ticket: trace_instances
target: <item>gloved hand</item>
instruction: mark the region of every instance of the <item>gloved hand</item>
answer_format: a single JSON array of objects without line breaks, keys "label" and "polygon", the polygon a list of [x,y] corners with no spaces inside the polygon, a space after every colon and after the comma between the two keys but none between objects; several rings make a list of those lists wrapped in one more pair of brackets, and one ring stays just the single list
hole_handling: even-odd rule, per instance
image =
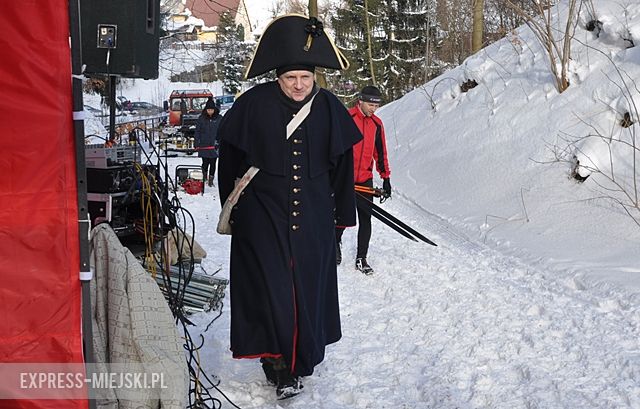
[{"label": "gloved hand", "polygon": [[390,198],[391,196],[392,190],[389,177],[385,179],[383,179],[383,186],[384,194],[386,198]]}]

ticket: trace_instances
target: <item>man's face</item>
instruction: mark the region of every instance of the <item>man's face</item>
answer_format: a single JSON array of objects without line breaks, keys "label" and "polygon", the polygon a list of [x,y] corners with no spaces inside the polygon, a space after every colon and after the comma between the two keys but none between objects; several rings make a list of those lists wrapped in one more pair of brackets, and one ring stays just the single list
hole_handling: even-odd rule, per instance
[{"label": "man's face", "polygon": [[295,101],[302,101],[311,93],[314,83],[314,73],[303,70],[292,70],[284,73],[278,77],[278,82],[282,90],[287,96]]},{"label": "man's face", "polygon": [[215,111],[214,109],[206,109],[206,112],[208,116],[213,116],[213,115]]},{"label": "man's face", "polygon": [[364,114],[364,115],[368,117],[372,116],[379,107],[381,105],[378,103],[374,103],[362,101],[359,101],[359,105],[361,110]]}]

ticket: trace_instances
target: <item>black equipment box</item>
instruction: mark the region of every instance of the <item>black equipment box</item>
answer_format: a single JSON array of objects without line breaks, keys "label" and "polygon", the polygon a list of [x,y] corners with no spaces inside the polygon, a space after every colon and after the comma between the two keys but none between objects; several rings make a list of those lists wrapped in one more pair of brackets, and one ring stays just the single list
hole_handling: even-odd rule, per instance
[{"label": "black equipment box", "polygon": [[139,190],[140,182],[136,176],[136,172],[134,168],[129,166],[123,166],[119,167],[114,167],[106,169],[96,168],[87,168],[87,191],[91,193],[115,193],[126,192],[130,190]]},{"label": "black equipment box", "polygon": [[[142,185],[141,178],[134,166],[120,166],[105,169],[99,168],[87,168],[87,191],[91,193],[108,193],[135,192],[140,190]],[[140,168],[146,173],[152,173],[157,182],[158,180],[157,166],[152,165],[140,165]]]}]

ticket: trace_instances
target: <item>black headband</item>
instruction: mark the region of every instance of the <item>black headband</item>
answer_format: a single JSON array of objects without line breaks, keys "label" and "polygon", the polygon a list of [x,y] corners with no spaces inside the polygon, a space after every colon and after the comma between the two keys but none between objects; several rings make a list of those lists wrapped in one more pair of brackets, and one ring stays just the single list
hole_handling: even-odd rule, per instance
[{"label": "black headband", "polygon": [[363,94],[365,95],[360,95],[359,99],[364,102],[375,103],[380,103],[382,99],[381,96],[369,95]]}]

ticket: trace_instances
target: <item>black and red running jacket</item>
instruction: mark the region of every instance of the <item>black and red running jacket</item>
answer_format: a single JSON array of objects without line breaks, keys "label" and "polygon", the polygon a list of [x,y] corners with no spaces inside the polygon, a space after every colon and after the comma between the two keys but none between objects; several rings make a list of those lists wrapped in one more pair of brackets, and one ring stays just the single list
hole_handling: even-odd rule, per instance
[{"label": "black and red running jacket", "polygon": [[373,115],[370,117],[365,116],[357,105],[348,110],[351,116],[363,136],[362,140],[353,146],[354,164],[354,183],[362,183],[373,178],[373,169],[374,163],[381,178],[385,179],[390,177],[390,170],[387,156],[386,139],[383,124],[379,117]]}]

